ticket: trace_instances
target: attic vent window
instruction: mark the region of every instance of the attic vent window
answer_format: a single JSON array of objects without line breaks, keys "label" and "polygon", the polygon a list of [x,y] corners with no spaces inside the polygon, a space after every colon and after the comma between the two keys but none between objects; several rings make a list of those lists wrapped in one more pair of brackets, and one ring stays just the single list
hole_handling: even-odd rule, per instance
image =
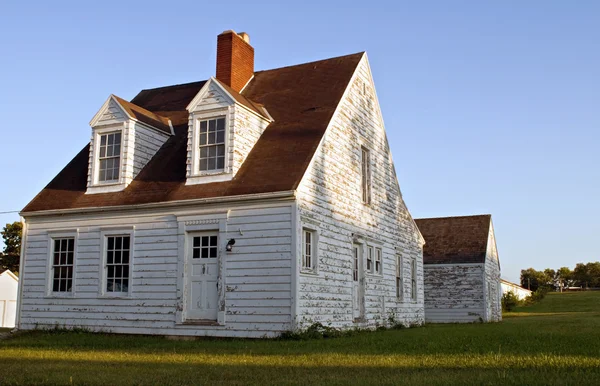
[{"label": "attic vent window", "polygon": [[99,182],[108,182],[117,181],[119,178],[120,160],[121,148],[121,132],[106,134],[100,136],[99,159],[99,173],[98,178]]},{"label": "attic vent window", "polygon": [[200,172],[215,171],[222,171],[225,167],[225,117],[205,120],[200,121],[199,140],[200,153],[199,164],[199,168]]}]

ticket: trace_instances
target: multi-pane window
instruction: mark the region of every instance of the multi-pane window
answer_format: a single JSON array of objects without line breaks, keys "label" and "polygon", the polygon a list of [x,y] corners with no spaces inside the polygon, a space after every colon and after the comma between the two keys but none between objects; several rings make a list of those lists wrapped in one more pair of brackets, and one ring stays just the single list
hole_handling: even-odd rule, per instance
[{"label": "multi-pane window", "polygon": [[371,178],[370,155],[370,151],[364,147],[361,147],[361,177],[362,195],[362,199],[363,203],[368,204],[371,202]]},{"label": "multi-pane window", "polygon": [[368,273],[372,273],[373,267],[373,251],[374,251],[373,247],[369,246],[367,249],[367,255],[366,270]]},{"label": "multi-pane window", "polygon": [[99,168],[98,181],[103,182],[115,181],[119,179],[121,143],[121,133],[119,132],[101,135],[100,135],[99,158]]},{"label": "multi-pane window", "polygon": [[399,253],[396,256],[396,294],[397,298],[401,298],[402,296],[402,257]]},{"label": "multi-pane window", "polygon": [[73,277],[74,251],[75,239],[71,237],[72,238],[59,238],[53,239],[54,244],[53,251],[53,263],[52,268],[53,272],[52,283],[52,292],[72,292],[73,288]]},{"label": "multi-pane window", "polygon": [[129,291],[130,265],[130,247],[131,237],[128,235],[123,235],[121,236],[107,236],[106,245],[106,292],[115,293],[126,293]]},{"label": "multi-pane window", "polygon": [[199,168],[200,171],[210,171],[223,170],[225,166],[225,117],[205,120],[200,121],[199,136],[199,145],[200,149]]},{"label": "multi-pane window", "polygon": [[207,235],[205,236],[197,236],[193,237],[192,254],[192,259],[216,259],[218,255],[218,236],[214,235]]},{"label": "multi-pane window", "polygon": [[417,271],[416,264],[416,259],[412,259],[411,262],[411,299],[416,301],[417,297],[417,284],[416,269]]},{"label": "multi-pane window", "polygon": [[359,247],[355,245],[354,247],[353,245],[353,281],[358,282],[359,280]]},{"label": "multi-pane window", "polygon": [[382,249],[380,248],[376,248],[375,251],[375,264],[374,266],[376,275],[377,274],[381,274],[382,272]]},{"label": "multi-pane window", "polygon": [[314,271],[316,267],[315,254],[315,242],[316,244],[315,236],[315,232],[311,230],[303,229],[303,244],[302,265],[302,269],[306,271]]}]

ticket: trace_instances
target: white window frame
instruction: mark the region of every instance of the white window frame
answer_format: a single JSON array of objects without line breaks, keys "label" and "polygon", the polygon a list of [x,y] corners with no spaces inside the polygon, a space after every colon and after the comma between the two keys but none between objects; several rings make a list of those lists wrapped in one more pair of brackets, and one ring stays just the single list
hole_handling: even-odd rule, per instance
[{"label": "white window frame", "polygon": [[[199,151],[198,158],[198,168],[197,172],[200,174],[215,174],[224,173],[226,169],[225,163],[227,158],[228,158],[227,149],[228,148],[226,135],[227,131],[227,118],[224,114],[223,116],[218,116],[207,118],[197,119],[198,132],[197,130]],[[223,167],[221,168],[215,167],[214,169],[200,170],[200,164],[202,160],[202,149],[211,147],[214,146],[223,146],[224,151],[223,156]],[[217,121],[223,119],[223,142],[216,142],[217,132],[215,127],[215,139],[215,143],[208,143],[208,134],[210,126],[210,121],[215,121],[215,126]],[[207,131],[206,133],[207,143],[201,145],[201,139],[202,133],[200,132],[201,128],[203,122],[206,122],[206,126]]]},{"label": "white window frame", "polygon": [[[213,110],[193,113],[191,118],[192,124],[191,153],[191,169],[187,177],[186,184],[190,185],[195,184],[226,181],[231,180],[232,176],[230,153],[231,118],[233,106]],[[225,118],[225,156],[223,169],[207,171],[200,171],[200,122],[220,118]]]},{"label": "white window frame", "polygon": [[[124,160],[125,138],[125,131],[124,129],[125,123],[121,124],[93,129],[93,138],[94,142],[93,153],[92,178],[92,184],[95,186],[104,186],[119,185],[123,183],[124,179],[124,171],[123,164]],[[99,181],[100,161],[100,150],[101,136],[121,132],[121,141],[119,159],[119,178],[115,180],[105,181]]]},{"label": "white window frame", "polygon": [[[375,250],[375,255],[373,265],[373,270],[375,275],[379,275],[379,276],[383,275],[383,251],[381,247],[376,247]],[[378,262],[379,264],[379,270],[378,267]]]},{"label": "white window frame", "polygon": [[[101,297],[116,298],[128,298],[132,297],[133,281],[135,247],[135,227],[116,227],[114,228],[108,227],[106,228],[101,228],[101,238],[100,242],[101,248],[101,265],[100,269],[101,275],[101,280],[99,292]],[[111,292],[107,291],[107,276],[108,272],[107,257],[108,237],[130,237],[129,256],[129,274],[128,279],[129,283],[127,292]]]},{"label": "white window frame", "polygon": [[373,274],[374,270],[374,262],[375,254],[374,250],[375,250],[374,246],[370,245],[367,245],[366,253],[365,258],[365,272],[369,274]]},{"label": "white window frame", "polygon": [[[97,157],[98,173],[96,177],[98,184],[113,184],[117,183],[121,180],[122,168],[122,163],[123,143],[124,141],[122,129],[109,132],[103,133],[98,134],[98,140],[97,144],[98,148]],[[114,159],[118,157],[118,165],[117,170],[118,176],[116,179],[106,180],[100,180],[101,164],[102,159]],[[107,136],[107,142],[104,146],[108,151],[108,136],[119,134],[120,138],[119,147],[119,154],[117,155],[114,154],[110,157],[106,155],[102,158],[100,152],[102,146],[101,141],[102,137]],[[113,149],[115,144],[113,142]],[[114,166],[112,169],[114,170]]]},{"label": "white window frame", "polygon": [[[48,231],[47,273],[48,272],[46,284],[46,297],[74,297],[76,292],[76,280],[77,276],[76,271],[77,266],[78,244],[78,229],[73,230],[58,230]],[[59,239],[64,239],[67,238],[74,238],[74,246],[72,286],[72,290],[69,292],[53,292],[54,267],[53,261],[54,249],[54,240]]]},{"label": "white window frame", "polygon": [[[371,186],[372,182],[371,150],[362,144],[361,149],[360,165],[361,173],[361,199],[363,204],[367,205],[371,205],[372,194],[372,190]],[[366,155],[366,161],[365,158],[365,153]]]},{"label": "white window frame", "polygon": [[417,277],[417,262],[415,258],[411,258],[411,300],[416,303],[417,297],[418,288]]},{"label": "white window frame", "polygon": [[[301,273],[306,274],[317,274],[318,272],[319,259],[318,256],[319,234],[318,227],[312,224],[306,224],[306,223],[302,225],[301,245],[300,258],[301,259],[300,264]],[[306,234],[307,232],[311,234],[311,260],[312,266],[307,268],[304,264],[305,260],[306,240]]]},{"label": "white window frame", "polygon": [[401,253],[397,253],[396,256],[396,295],[397,299],[402,300],[403,300],[404,291],[403,286],[403,275],[402,277],[403,269],[403,257]]}]

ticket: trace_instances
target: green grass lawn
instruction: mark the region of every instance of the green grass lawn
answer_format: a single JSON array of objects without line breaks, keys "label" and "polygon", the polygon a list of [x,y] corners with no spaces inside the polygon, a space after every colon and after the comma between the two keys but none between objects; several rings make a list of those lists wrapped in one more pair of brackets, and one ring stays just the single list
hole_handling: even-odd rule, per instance
[{"label": "green grass lawn", "polygon": [[336,339],[304,341],[205,340],[189,341],[173,341],[158,337],[115,336],[84,333],[57,333],[31,332],[0,342],[0,384],[149,384],[166,385],[199,384],[277,385],[290,384],[413,384],[418,385],[489,384],[600,385],[600,293],[589,293],[550,294],[539,304],[519,309],[507,315],[502,323],[461,325],[431,325],[421,328],[372,332]]}]

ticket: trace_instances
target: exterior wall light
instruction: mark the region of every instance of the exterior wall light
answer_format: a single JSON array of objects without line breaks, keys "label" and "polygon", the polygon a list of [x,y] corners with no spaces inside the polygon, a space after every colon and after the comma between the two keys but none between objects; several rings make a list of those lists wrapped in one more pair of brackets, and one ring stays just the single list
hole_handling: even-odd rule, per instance
[{"label": "exterior wall light", "polygon": [[235,239],[229,239],[229,240],[226,246],[226,250],[227,252],[231,252],[234,244],[235,244]]}]

